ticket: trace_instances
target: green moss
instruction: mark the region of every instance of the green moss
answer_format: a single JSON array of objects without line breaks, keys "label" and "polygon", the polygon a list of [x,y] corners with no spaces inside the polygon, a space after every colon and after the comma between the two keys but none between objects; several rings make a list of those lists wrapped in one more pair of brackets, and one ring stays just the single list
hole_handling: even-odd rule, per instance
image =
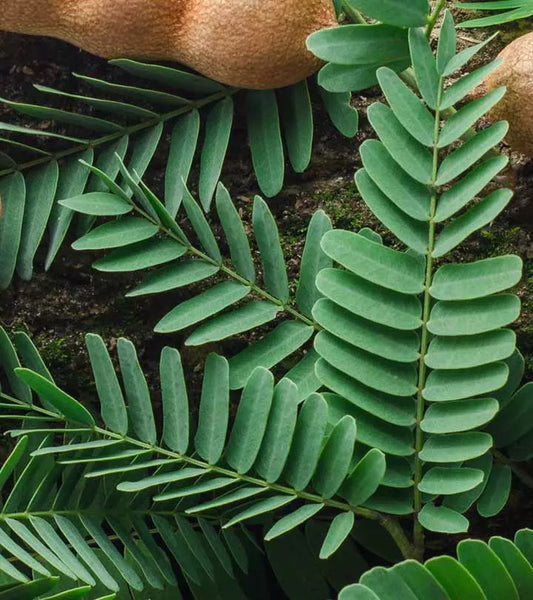
[{"label": "green moss", "polygon": [[11,332],[21,332],[25,333],[31,337],[31,332],[28,325],[24,319],[18,317],[13,320],[8,329]]},{"label": "green moss", "polygon": [[325,212],[329,215],[336,228],[342,228],[350,230],[357,230],[364,226],[368,226],[368,211],[362,201],[354,183],[346,186],[339,190],[315,193],[313,197],[323,208]]},{"label": "green moss", "polygon": [[35,344],[39,350],[45,363],[50,368],[61,366],[66,364],[70,361],[69,350],[66,346],[66,339],[62,337],[59,338],[49,337],[45,334],[40,334],[34,340]]},{"label": "green moss", "polygon": [[521,231],[522,231],[520,227],[514,227],[507,230],[503,229],[493,230],[482,230],[481,235],[487,244],[487,256],[496,256],[515,252],[519,246]]}]

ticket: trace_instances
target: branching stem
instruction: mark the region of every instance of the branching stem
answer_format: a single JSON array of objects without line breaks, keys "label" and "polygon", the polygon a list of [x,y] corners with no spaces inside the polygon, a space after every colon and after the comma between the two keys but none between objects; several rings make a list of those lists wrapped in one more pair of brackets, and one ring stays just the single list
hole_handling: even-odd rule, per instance
[{"label": "branching stem", "polygon": [[[250,476],[241,474],[229,469],[210,464],[195,457],[182,454],[104,429],[97,426],[84,428],[87,433],[114,440],[145,450],[155,455],[164,456],[185,464],[204,469],[207,472],[232,478],[237,482],[247,483],[271,491],[295,497],[305,501],[322,504],[328,507],[345,512],[349,511],[361,517],[379,522],[390,534],[402,552],[405,558],[413,557],[414,551],[411,545],[399,523],[395,518],[367,508],[351,506],[349,503],[330,499],[325,499],[318,495],[277,484],[270,483],[265,480]],[[4,393],[0,393],[0,397],[8,401],[18,407],[22,407],[57,421],[65,418],[53,412],[35,405],[26,403]],[[178,513],[154,511],[158,514],[171,516]],[[14,515],[4,515],[0,514],[0,520]],[[63,429],[57,428],[58,433],[62,433]],[[21,517],[27,513],[20,513]],[[48,515],[45,511],[44,516]]]},{"label": "branching stem", "polygon": [[[217,261],[199,249],[189,244],[187,246],[188,254],[199,258],[217,267],[224,273],[236,281],[250,288],[254,292],[266,300],[280,307],[287,313],[296,319],[318,330],[322,329],[318,324],[298,311],[291,305],[284,302],[245,278],[232,269],[222,263]],[[165,227],[146,212],[136,205],[132,207],[144,218],[148,220],[159,228],[162,233],[184,246],[184,241],[172,231]]]},{"label": "branching stem", "polygon": [[4,170],[0,170],[0,177],[18,172],[25,171],[31,168],[48,163],[53,160],[59,160],[80,153],[89,148],[95,148],[108,143],[118,140],[124,136],[134,134],[146,130],[173,119],[194,109],[199,109],[224,98],[235,94],[240,90],[236,89],[228,89],[211,95],[202,99],[190,101],[187,105],[163,114],[156,118],[122,128],[108,135],[92,140],[87,140],[87,143],[82,144],[78,144],[67,149],[50,154]]}]

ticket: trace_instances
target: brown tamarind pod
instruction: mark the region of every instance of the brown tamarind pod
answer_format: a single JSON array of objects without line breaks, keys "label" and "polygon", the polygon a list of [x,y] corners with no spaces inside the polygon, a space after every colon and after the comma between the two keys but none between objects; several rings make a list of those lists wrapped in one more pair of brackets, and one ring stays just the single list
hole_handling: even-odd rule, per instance
[{"label": "brown tamarind pod", "polygon": [[332,0],[206,0],[1,0],[0,13],[0,29],[15,32],[56,37],[67,41],[94,54],[107,58],[128,58],[175,61],[184,64],[213,79],[232,86],[259,89],[275,88],[292,84],[312,74],[321,64],[306,48],[305,43],[307,36],[317,30],[337,25]]},{"label": "brown tamarind pod", "polygon": [[505,140],[512,149],[533,158],[533,31],[516,39],[502,50],[498,57],[503,59],[502,64],[487,76],[478,92],[486,93],[500,86],[506,86],[507,91],[503,98],[490,112],[488,116],[491,121],[504,120],[509,121],[509,130]]}]

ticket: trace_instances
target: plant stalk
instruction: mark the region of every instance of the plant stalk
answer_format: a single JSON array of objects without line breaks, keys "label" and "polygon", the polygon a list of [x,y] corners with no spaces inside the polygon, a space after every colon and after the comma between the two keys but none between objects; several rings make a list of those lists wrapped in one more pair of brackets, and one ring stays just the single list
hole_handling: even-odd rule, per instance
[{"label": "plant stalk", "polygon": [[432,302],[430,290],[432,284],[434,261],[432,255],[435,244],[435,233],[436,229],[435,216],[437,205],[437,196],[436,185],[439,162],[438,140],[440,131],[440,121],[441,115],[440,106],[443,88],[443,78],[441,77],[439,83],[439,89],[435,114],[432,173],[431,180],[431,187],[433,191],[430,204],[428,245],[424,291],[418,381],[416,419],[415,448],[414,504],[414,515],[413,538],[416,558],[422,561],[424,553],[424,529],[417,519],[422,507],[422,495],[418,487],[423,476],[423,464],[419,457],[424,443],[424,434],[421,428],[421,423],[424,417],[425,409],[425,401],[423,395],[427,377],[427,369],[425,361],[429,346],[429,331],[427,326],[430,317]]},{"label": "plant stalk", "polygon": [[366,24],[366,20],[358,10],[352,7],[348,0],[342,0],[342,5],[341,3],[342,10],[350,22],[357,24]]},{"label": "plant stalk", "polygon": [[428,19],[426,34],[429,39],[438,19],[446,4],[446,0],[437,0],[434,8]]},{"label": "plant stalk", "polygon": [[59,160],[80,153],[89,148],[94,148],[110,142],[118,140],[124,136],[129,135],[146,130],[159,124],[171,120],[196,108],[201,108],[224,98],[236,94],[240,89],[228,89],[211,95],[203,99],[191,101],[186,105],[163,114],[157,118],[152,119],[119,129],[115,132],[93,140],[87,140],[86,143],[81,143],[66,149],[35,159],[31,160],[16,167],[10,167],[6,169],[0,170],[0,177],[18,172],[24,171],[36,166],[46,164],[54,160]]},{"label": "plant stalk", "polygon": [[533,489],[533,478],[526,470],[521,467],[515,462],[510,459],[502,453],[495,449],[493,449],[492,452],[495,458],[500,462],[510,467],[516,477],[525,485],[531,489]]}]

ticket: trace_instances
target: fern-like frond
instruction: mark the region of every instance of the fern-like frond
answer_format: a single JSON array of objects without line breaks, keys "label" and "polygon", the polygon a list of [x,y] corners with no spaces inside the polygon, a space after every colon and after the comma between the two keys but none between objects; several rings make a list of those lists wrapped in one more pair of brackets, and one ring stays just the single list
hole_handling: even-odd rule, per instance
[{"label": "fern-like frond", "polygon": [[529,529],[522,529],[515,534],[514,541],[498,536],[491,537],[488,543],[477,540],[462,540],[457,547],[457,559],[450,556],[439,556],[431,559],[422,564],[412,560],[402,562],[391,568],[377,567],[364,574],[360,579],[359,583],[348,586],[341,591],[337,600],[394,600],[401,598],[416,600],[449,600],[464,598],[470,600],[502,599],[515,600],[526,600],[533,595],[533,531]]},{"label": "fern-like frond", "polygon": [[[444,532],[466,531],[469,523],[462,514],[478,497],[481,514],[494,514],[485,505],[501,510],[509,492],[510,467],[492,461],[493,435],[501,427],[500,443],[513,443],[530,430],[525,424],[515,436],[506,434],[510,412],[500,411],[499,394],[509,380],[509,363],[515,360],[515,333],[506,327],[519,317],[520,299],[504,291],[518,283],[522,274],[522,262],[517,256],[502,256],[468,264],[442,263],[442,259],[476,231],[490,223],[506,207],[513,193],[506,189],[493,191],[480,200],[474,200],[506,163],[506,158],[486,154],[503,139],[508,124],[496,123],[463,141],[461,137],[501,98],[504,90],[496,90],[481,99],[465,103],[458,111],[450,111],[498,62],[491,63],[447,86],[447,80],[472,53],[471,49],[455,54],[455,29],[451,15],[447,12],[435,57],[422,30],[411,29],[408,38],[418,89],[414,93],[391,68],[379,68],[377,76],[389,105],[376,103],[368,107],[369,120],[380,139],[365,141],[360,148],[364,168],[357,172],[356,181],[363,200],[388,229],[409,249],[405,252],[386,247],[356,233],[330,230],[322,239],[322,249],[339,267],[322,269],[315,283],[325,298],[317,300],[312,313],[323,329],[315,339],[315,349],[321,357],[316,366],[317,378],[335,394],[327,396],[330,407],[340,415],[349,414],[357,420],[359,440],[367,447],[378,448],[391,457],[382,486],[369,502],[373,509],[400,514],[414,514],[424,528]],[[530,397],[528,388],[516,395],[516,406],[525,411]],[[490,483],[490,469],[499,483]],[[494,496],[496,486],[502,491],[496,500]],[[483,427],[495,417],[494,426]]]},{"label": "fern-like frond", "polygon": [[[166,91],[131,85],[123,85],[79,75],[78,79],[94,89],[94,96],[85,96],[37,86],[41,92],[87,107],[100,116],[7,100],[2,101],[22,115],[57,124],[61,130],[32,129],[1,122],[0,129],[12,135],[0,140],[6,151],[0,154],[0,191],[3,207],[3,218],[0,224],[0,289],[8,286],[15,272],[25,280],[31,277],[36,253],[41,243],[47,246],[45,269],[51,266],[71,226],[73,212],[57,203],[63,199],[86,192],[103,191],[102,183],[79,164],[80,159],[104,171],[114,180],[120,174],[117,156],[142,178],[168,133],[170,140],[165,180],[165,204],[171,214],[176,215],[184,194],[183,182],[188,180],[196,152],[201,149],[198,189],[202,208],[209,210],[226,155],[234,116],[234,97],[239,91],[199,76],[172,68],[126,60],[114,60],[113,64],[148,84],[163,86]],[[304,171],[309,164],[313,139],[313,114],[307,81],[280,91],[244,92],[251,151],[259,186],[268,197],[279,193],[283,183],[285,166],[284,136],[288,155],[295,172]],[[350,106],[350,95],[324,92],[324,104],[334,123],[343,134],[353,137],[357,130],[357,113]],[[54,149],[44,150],[31,139],[47,137],[55,142]],[[94,219],[86,216],[77,223],[78,232],[88,231]],[[131,190],[122,177],[118,183],[130,195]],[[65,133],[65,128],[77,132],[75,137]]]},{"label": "fern-like frond", "polygon": [[[96,547],[116,563],[121,580],[138,590],[145,580],[155,587],[174,583],[172,573],[153,536],[159,536],[188,579],[200,584],[207,575],[213,581],[218,567],[226,565],[226,552],[217,551],[220,541],[210,543],[219,566],[214,565],[198,526],[208,539],[219,539],[218,523],[225,532],[249,520],[266,524],[265,540],[272,540],[289,533],[318,514],[330,524],[319,553],[323,559],[330,557],[351,534],[355,517],[380,523],[400,545],[404,539],[399,524],[386,515],[365,507],[381,482],[385,469],[385,456],[375,448],[360,460],[353,457],[358,428],[349,414],[337,421],[321,394],[313,394],[300,406],[296,384],[284,378],[275,386],[272,374],[262,367],[255,368],[242,392],[233,422],[230,428],[230,381],[228,360],[211,353],[206,362],[197,426],[192,423],[187,389],[178,351],[167,347],[162,351],[160,364],[161,410],[156,412],[133,344],[124,338],[117,341],[119,377],[101,337],[89,333],[86,340],[98,395],[99,416],[55,385],[26,334],[17,333],[14,346],[2,331],[2,367],[10,389],[1,393],[4,419],[20,421],[20,427],[9,432],[19,442],[0,471],[0,483],[5,484],[15,473],[14,482],[0,512],[0,545],[5,552],[46,577],[57,570],[65,576],[93,586],[97,580],[113,591],[119,585],[94,553]],[[122,558],[109,538],[110,531],[132,556],[132,561]],[[23,581],[25,572],[13,572],[10,563],[0,562],[0,570]],[[26,546],[30,546],[37,556],[29,555]],[[272,524],[271,515],[282,515]]]},{"label": "fern-like frond", "polygon": [[[266,203],[259,197],[255,198],[252,219],[252,227],[261,264],[262,284],[257,283],[257,273],[245,226],[226,189],[219,183],[216,195],[216,209],[230,256],[223,258],[218,242],[200,207],[185,188],[183,199],[183,212],[198,241],[190,242],[174,218],[149,189],[121,164],[122,173],[134,191],[134,199],[130,198],[103,173],[92,167],[112,193],[89,193],[62,201],[60,205],[87,215],[118,217],[97,227],[75,242],[73,248],[80,250],[113,250],[93,264],[96,269],[107,272],[139,271],[163,265],[160,269],[150,272],[142,284],[127,293],[129,297],[159,294],[204,280],[208,285],[206,289],[175,307],[156,324],[155,332],[168,333],[195,328],[186,340],[186,345],[198,345],[222,340],[278,320],[282,316],[287,317],[261,339],[230,359],[232,389],[242,388],[256,366],[271,368],[304,346],[314,334],[317,327],[312,316],[312,306],[320,294],[315,285],[315,274],[332,263],[320,248],[320,241],[324,233],[332,228],[329,219],[321,210],[314,214],[309,225],[295,300],[291,299],[286,266],[275,220]],[[300,388],[301,400],[317,389],[319,384],[314,374],[315,352],[310,352],[288,375]]]}]

